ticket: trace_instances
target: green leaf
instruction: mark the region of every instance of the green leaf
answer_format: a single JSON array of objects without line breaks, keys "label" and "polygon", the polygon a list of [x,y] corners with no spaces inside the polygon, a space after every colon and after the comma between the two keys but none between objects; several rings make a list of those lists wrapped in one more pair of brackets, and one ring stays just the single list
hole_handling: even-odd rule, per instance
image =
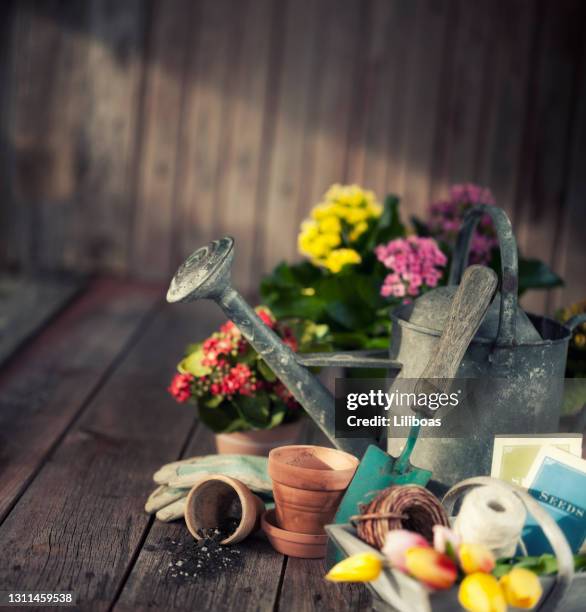
[{"label": "green leaf", "polygon": [[216,433],[227,433],[235,431],[240,431],[250,429],[250,427],[246,421],[242,419],[234,406],[228,401],[223,401],[221,405],[215,408],[209,408],[201,404],[198,405],[198,409],[199,419],[210,429]]},{"label": "green leaf", "polygon": [[272,408],[270,418],[270,422],[268,428],[272,428],[280,425],[283,421],[286,415],[288,410],[286,406],[283,402],[279,401],[274,401],[272,404]]},{"label": "green leaf", "polygon": [[[553,554],[546,553],[539,556],[523,556],[501,559],[498,560],[493,573],[497,579],[506,574],[514,567],[521,567],[529,570],[540,576],[557,574],[558,569],[557,560]],[[586,554],[578,554],[574,556],[574,568],[576,572],[580,572],[586,569]]]},{"label": "green leaf", "polygon": [[537,259],[528,259],[521,257],[519,259],[519,292],[520,294],[529,289],[547,289],[564,285],[562,278],[552,271],[547,264]]},{"label": "green leaf", "polygon": [[248,396],[238,395],[232,399],[232,403],[236,408],[240,416],[251,426],[255,428],[266,428],[270,421],[270,399],[268,395],[262,391],[253,396]]},{"label": "green leaf", "polygon": [[203,348],[200,348],[190,354],[181,361],[178,367],[178,370],[183,373],[189,373],[197,377],[204,376],[211,373],[212,369],[208,366],[204,366],[202,363],[203,357]]},{"label": "green leaf", "polygon": [[385,243],[395,238],[405,236],[405,228],[400,219],[399,210],[399,199],[396,195],[390,194],[385,198],[383,212],[379,220],[376,231],[373,234],[371,241],[368,246],[369,251],[379,244]]},{"label": "green leaf", "polygon": [[332,335],[335,347],[342,349],[364,349],[368,343],[369,339],[365,333],[357,332],[334,332]]},{"label": "green leaf", "polygon": [[415,216],[411,216],[410,220],[415,230],[417,235],[421,237],[428,237],[432,235],[427,225]]},{"label": "green leaf", "polygon": [[187,356],[192,353],[197,351],[203,346],[203,342],[198,342],[200,343],[193,343],[186,346],[185,350],[184,355]]},{"label": "green leaf", "polygon": [[206,407],[211,408],[216,408],[222,404],[225,400],[225,397],[221,395],[214,395],[208,399],[203,402]]},{"label": "green leaf", "polygon": [[260,358],[257,363],[258,370],[265,380],[269,382],[274,382],[278,379],[270,368],[262,358]]}]

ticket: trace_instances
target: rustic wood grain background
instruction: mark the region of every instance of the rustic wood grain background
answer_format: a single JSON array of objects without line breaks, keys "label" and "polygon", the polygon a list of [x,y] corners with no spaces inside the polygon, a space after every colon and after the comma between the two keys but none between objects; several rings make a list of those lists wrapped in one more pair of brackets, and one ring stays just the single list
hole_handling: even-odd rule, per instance
[{"label": "rustic wood grain background", "polygon": [[238,240],[235,279],[247,291],[280,259],[296,257],[296,233],[301,220],[331,182],[361,182],[382,196],[390,190],[403,196],[403,213],[423,216],[430,199],[443,195],[451,182],[471,180],[491,187],[512,218],[523,253],[547,260],[567,281],[567,288],[550,293],[534,292],[524,302],[535,311],[552,310],[562,303],[586,297],[586,78],[586,3],[579,0],[181,0],[5,0],[1,3],[0,116],[0,267],[35,272],[65,269],[113,272],[134,277],[166,278],[190,250],[227,232]]}]

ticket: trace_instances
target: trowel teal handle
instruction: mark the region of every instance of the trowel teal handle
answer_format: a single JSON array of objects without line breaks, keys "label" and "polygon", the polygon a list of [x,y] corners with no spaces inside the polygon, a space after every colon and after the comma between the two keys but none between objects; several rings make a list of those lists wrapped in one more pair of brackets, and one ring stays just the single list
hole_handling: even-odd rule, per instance
[{"label": "trowel teal handle", "polygon": [[402,474],[409,470],[410,466],[410,458],[418,438],[420,429],[420,425],[413,425],[410,430],[406,443],[401,453],[394,463],[392,472],[396,474]]}]

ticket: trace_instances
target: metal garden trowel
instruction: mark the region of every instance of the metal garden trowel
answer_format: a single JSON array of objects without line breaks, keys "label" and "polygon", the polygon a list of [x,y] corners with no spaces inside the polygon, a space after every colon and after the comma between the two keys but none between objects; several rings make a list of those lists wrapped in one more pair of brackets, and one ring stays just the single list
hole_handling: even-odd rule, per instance
[{"label": "metal garden trowel", "polygon": [[[415,393],[446,392],[451,380],[455,377],[459,365],[470,342],[476,333],[492,300],[498,281],[496,273],[490,268],[476,265],[467,268],[453,300],[447,320],[436,349],[415,386]],[[401,453],[398,457],[393,457],[375,445],[369,446],[342,500],[334,520],[335,524],[349,523],[351,517],[360,513],[361,506],[370,502],[380,490],[396,484],[417,484],[426,487],[432,476],[431,471],[413,466],[410,462],[410,457],[418,438],[420,425],[412,426]],[[335,549],[330,542],[327,559],[332,560]],[[421,406],[417,408],[425,416],[429,416],[430,412],[426,407]]]}]

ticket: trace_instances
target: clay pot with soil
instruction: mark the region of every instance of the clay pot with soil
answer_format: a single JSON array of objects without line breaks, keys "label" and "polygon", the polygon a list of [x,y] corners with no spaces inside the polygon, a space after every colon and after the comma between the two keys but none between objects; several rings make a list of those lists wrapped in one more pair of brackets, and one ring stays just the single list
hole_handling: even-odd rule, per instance
[{"label": "clay pot with soil", "polygon": [[330,448],[307,445],[294,445],[275,449],[269,453],[268,471],[273,483],[273,491],[276,505],[275,516],[277,526],[287,531],[304,534],[325,535],[324,526],[332,521],[345,491],[353,477],[359,463],[357,458],[345,452]]},{"label": "clay pot with soil", "polygon": [[265,509],[263,501],[252,493],[249,488],[237,479],[218,474],[202,477],[192,488],[187,498],[185,510],[185,519],[188,529],[195,539],[201,539],[204,530],[217,529],[224,533],[225,537],[219,542],[223,544],[230,544],[240,542],[260,527],[260,519]]}]

